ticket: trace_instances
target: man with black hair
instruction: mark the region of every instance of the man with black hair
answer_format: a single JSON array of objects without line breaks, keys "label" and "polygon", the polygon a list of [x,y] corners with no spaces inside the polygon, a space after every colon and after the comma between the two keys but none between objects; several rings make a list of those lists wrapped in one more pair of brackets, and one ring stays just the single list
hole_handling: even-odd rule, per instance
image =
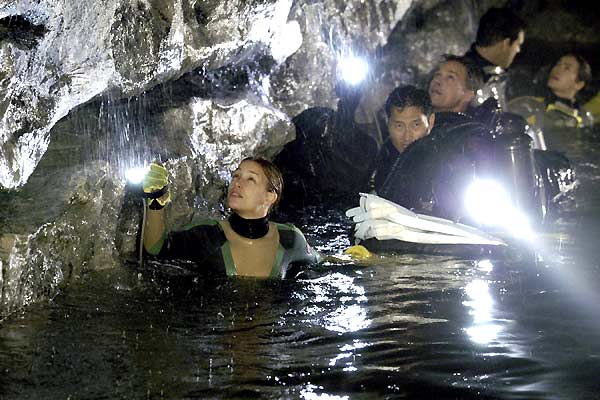
[{"label": "man with black hair", "polygon": [[376,165],[375,180],[375,189],[381,187],[396,159],[409,145],[421,138],[427,136],[433,127],[435,118],[428,93],[411,85],[398,87],[391,92],[386,101],[385,108],[387,119],[387,136],[379,153]]},{"label": "man with black hair", "polygon": [[507,76],[506,71],[513,61],[517,53],[519,53],[524,41],[526,24],[518,15],[508,8],[490,8],[480,19],[475,43],[464,56],[468,61],[478,66],[484,77],[484,86],[476,97],[476,101],[480,104],[491,97],[496,99],[501,109],[505,109]]},{"label": "man with black hair", "polygon": [[[487,143],[489,129],[486,121],[473,117],[475,110],[469,109],[469,104],[482,83],[482,79],[479,70],[462,57],[447,55],[433,71],[428,90],[431,109],[436,114],[430,114],[435,124],[426,135],[415,141],[402,152],[387,160],[386,176],[376,175],[376,190],[378,195],[415,211],[454,219],[460,210],[456,196],[460,195],[458,188],[464,186],[463,179],[471,175],[464,173],[472,170],[473,160]],[[377,165],[386,165],[381,162]]]}]

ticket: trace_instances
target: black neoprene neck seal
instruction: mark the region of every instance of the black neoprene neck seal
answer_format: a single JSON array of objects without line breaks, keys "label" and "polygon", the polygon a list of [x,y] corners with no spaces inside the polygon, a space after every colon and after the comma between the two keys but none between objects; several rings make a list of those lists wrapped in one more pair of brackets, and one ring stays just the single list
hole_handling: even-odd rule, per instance
[{"label": "black neoprene neck seal", "polygon": [[247,219],[240,217],[237,213],[232,213],[228,220],[233,230],[238,234],[244,237],[251,239],[256,239],[260,238],[264,236],[268,233],[269,225],[268,217],[266,216],[262,218],[256,219]]}]

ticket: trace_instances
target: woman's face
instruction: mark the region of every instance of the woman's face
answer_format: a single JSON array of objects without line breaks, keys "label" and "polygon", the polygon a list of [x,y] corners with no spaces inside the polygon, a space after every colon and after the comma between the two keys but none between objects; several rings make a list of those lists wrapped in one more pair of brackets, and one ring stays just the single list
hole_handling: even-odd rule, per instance
[{"label": "woman's face", "polygon": [[552,91],[560,97],[564,97],[571,98],[583,87],[584,83],[578,80],[579,68],[579,63],[576,58],[571,55],[566,55],[559,59],[550,72],[547,85]]},{"label": "woman's face", "polygon": [[229,186],[227,198],[227,203],[230,208],[243,218],[253,219],[265,217],[268,213],[270,207],[275,201],[277,197],[275,193],[268,190],[269,182],[260,164],[249,160],[242,162],[232,175],[232,180]]}]

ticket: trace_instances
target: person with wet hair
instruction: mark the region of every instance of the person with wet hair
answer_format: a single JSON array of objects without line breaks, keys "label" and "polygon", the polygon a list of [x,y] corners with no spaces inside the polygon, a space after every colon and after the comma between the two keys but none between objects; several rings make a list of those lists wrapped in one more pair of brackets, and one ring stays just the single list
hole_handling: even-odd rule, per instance
[{"label": "person with wet hair", "polygon": [[417,212],[449,218],[453,218],[459,209],[456,205],[458,201],[454,198],[447,200],[450,196],[458,196],[459,190],[454,190],[464,183],[460,180],[469,174],[463,173],[471,168],[474,156],[481,153],[474,148],[487,138],[486,133],[490,130],[488,125],[477,118],[472,115],[478,111],[470,107],[470,103],[482,82],[479,70],[462,57],[447,54],[434,70],[428,87],[429,101],[432,116],[428,134],[415,141],[393,159],[383,181],[380,176],[375,187],[378,195]]},{"label": "person with wet hair", "polygon": [[377,158],[374,180],[375,190],[381,187],[394,162],[403,151],[412,143],[428,135],[434,125],[435,117],[428,93],[411,85],[396,87],[388,97],[385,104],[385,110],[387,117],[387,130],[383,144]]},{"label": "person with wet hair", "polygon": [[429,83],[428,90],[434,112],[443,112],[466,113],[477,92],[483,84],[483,78],[477,66],[465,58],[453,55],[445,55],[443,61],[437,65],[433,72]]},{"label": "person with wet hair", "polygon": [[546,146],[543,132],[556,128],[572,128],[588,126],[592,124],[592,117],[580,105],[578,98],[580,92],[592,78],[590,64],[579,54],[572,51],[561,56],[553,65],[545,82],[545,87],[537,93],[539,95],[520,96],[510,100],[508,104],[509,111],[522,115],[537,132],[536,148],[545,150]]},{"label": "person with wet hair", "polygon": [[580,127],[585,125],[585,117],[577,98],[578,94],[592,78],[591,68],[588,62],[578,53],[568,53],[564,55],[555,63],[548,76],[547,85],[549,92],[545,99],[546,107],[546,119],[554,125],[575,126]]},{"label": "person with wet hair", "polygon": [[475,104],[480,104],[489,98],[495,98],[500,108],[504,110],[506,103],[506,88],[508,76],[506,72],[512,63],[515,57],[520,51],[525,39],[526,22],[513,11],[508,8],[498,8],[492,7],[484,13],[480,19],[475,41],[470,48],[464,55],[465,59],[477,66],[483,76],[484,83],[475,100]]},{"label": "person with wet hair", "polygon": [[159,258],[182,259],[193,261],[195,265],[194,272],[214,272],[231,276],[259,278],[287,278],[292,267],[317,263],[320,258],[319,254],[309,246],[301,231],[292,225],[269,222],[269,214],[280,200],[283,187],[283,180],[279,169],[269,161],[262,158],[245,158],[233,173],[227,194],[227,205],[232,211],[228,220],[207,220],[199,222],[180,231],[166,233],[164,207],[170,201],[166,169],[160,165],[153,163],[143,182],[144,190],[151,199],[147,208],[147,215],[143,229],[143,245],[146,252]]}]

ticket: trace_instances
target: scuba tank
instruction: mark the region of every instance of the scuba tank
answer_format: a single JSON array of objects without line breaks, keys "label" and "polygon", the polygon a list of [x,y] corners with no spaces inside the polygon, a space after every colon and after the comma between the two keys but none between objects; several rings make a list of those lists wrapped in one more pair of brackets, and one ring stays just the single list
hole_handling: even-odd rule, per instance
[{"label": "scuba tank", "polygon": [[513,206],[527,215],[534,226],[543,222],[547,212],[546,207],[546,201],[543,181],[536,172],[533,147],[533,140],[527,133],[527,123],[521,116],[511,113],[498,113],[493,119],[491,132],[492,138],[489,157],[479,159],[475,167],[477,176],[484,177],[490,177],[502,184],[509,196]]}]

